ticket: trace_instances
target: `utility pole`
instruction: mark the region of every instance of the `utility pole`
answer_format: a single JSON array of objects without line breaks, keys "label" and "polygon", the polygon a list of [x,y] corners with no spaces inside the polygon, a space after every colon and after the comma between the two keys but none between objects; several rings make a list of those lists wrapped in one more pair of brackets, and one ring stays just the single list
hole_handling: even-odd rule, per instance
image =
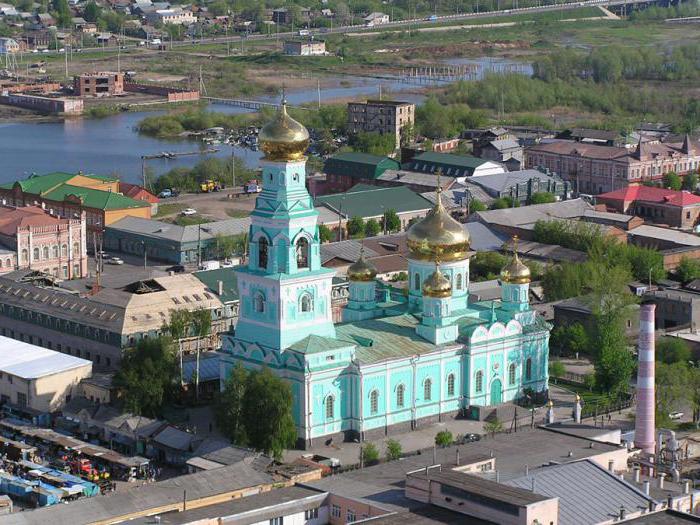
[{"label": "utility pole", "polygon": [[232,192],[235,188],[236,183],[235,178],[235,146],[232,145],[231,156],[231,160],[232,180]]},{"label": "utility pole", "polygon": [[321,107],[321,96],[320,79],[317,79],[317,95],[318,101],[317,106],[319,110]]},{"label": "utility pole", "polygon": [[64,48],[64,53],[65,71],[65,76],[68,80],[69,73],[68,75],[68,55],[67,50],[68,49]]}]

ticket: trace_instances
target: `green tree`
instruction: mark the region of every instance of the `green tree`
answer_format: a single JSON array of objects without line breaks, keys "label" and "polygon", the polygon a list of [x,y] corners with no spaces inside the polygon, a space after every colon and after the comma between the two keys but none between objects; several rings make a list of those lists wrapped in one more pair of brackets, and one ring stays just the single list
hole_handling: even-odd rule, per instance
[{"label": "green tree", "polygon": [[671,422],[669,414],[680,407],[682,403],[688,399],[689,393],[688,386],[691,380],[689,369],[685,363],[675,363],[671,364],[661,363],[657,363],[655,372],[656,392],[656,418],[658,426],[668,426]]},{"label": "green tree", "polygon": [[364,234],[365,227],[365,223],[363,217],[356,216],[347,221],[346,228],[349,237],[355,237]]},{"label": "green tree", "polygon": [[497,277],[506,264],[507,258],[497,252],[477,252],[470,262],[471,279],[476,281],[493,279]]},{"label": "green tree", "polygon": [[698,174],[695,172],[689,172],[683,179],[683,189],[693,192],[697,191],[698,181]]},{"label": "green tree", "polygon": [[495,434],[503,431],[503,423],[497,418],[484,422],[484,430],[487,434],[491,434],[492,437],[495,437]]},{"label": "green tree", "polygon": [[185,309],[171,309],[169,312],[170,318],[167,326],[167,330],[178,346],[179,371],[180,375],[180,384],[183,385],[183,365],[182,360],[183,356],[182,341],[188,334],[192,323],[192,316],[190,311]]},{"label": "green tree", "polygon": [[218,255],[219,258],[229,260],[235,254],[239,253],[240,244],[234,236],[218,233],[215,238]]},{"label": "green tree", "polygon": [[452,444],[454,440],[451,432],[447,430],[444,430],[437,433],[435,437],[435,443],[437,446],[446,447]]},{"label": "green tree", "polygon": [[365,442],[360,449],[360,462],[365,466],[370,466],[376,464],[379,460],[379,452],[377,448],[373,443],[369,442]]},{"label": "green tree", "polygon": [[477,199],[472,199],[469,203],[469,211],[470,213],[474,213],[478,212],[485,211],[487,210],[487,206],[484,203]]},{"label": "green tree", "polygon": [[677,191],[682,189],[682,181],[679,175],[674,172],[669,172],[664,175],[663,180],[664,187],[673,190],[677,190]]},{"label": "green tree", "polygon": [[581,323],[573,323],[568,325],[562,325],[558,326],[552,331],[550,341],[551,347],[571,355],[587,353],[589,346],[589,340],[588,335],[584,327]]},{"label": "green tree", "polygon": [[697,429],[700,422],[700,368],[694,367],[689,369],[689,383],[688,388],[689,396],[689,401],[693,414],[692,419]]},{"label": "green tree", "polygon": [[176,389],[177,367],[174,345],[170,337],[160,337],[140,340],[135,348],[127,349],[122,358],[119,369],[114,378],[115,387],[121,392],[125,410],[140,416],[155,417],[161,416],[163,405],[173,397]]},{"label": "green tree", "polygon": [[552,377],[559,378],[564,377],[566,373],[566,369],[564,365],[561,361],[549,361],[549,375]]},{"label": "green tree", "polygon": [[366,237],[373,237],[377,235],[381,232],[381,227],[379,223],[376,219],[372,218],[366,221],[365,226],[364,233]]},{"label": "green tree", "polygon": [[319,236],[321,243],[333,242],[335,236],[332,230],[327,226],[322,223],[319,227]]},{"label": "green tree", "polygon": [[211,311],[203,308],[199,308],[191,312],[192,318],[192,328],[196,339],[196,359],[195,382],[195,396],[197,400],[199,397],[199,380],[200,350],[201,340],[210,335],[212,324]]},{"label": "green tree", "polygon": [[598,389],[608,392],[614,396],[627,392],[635,365],[633,355],[628,349],[628,344],[620,318],[616,315],[607,316],[598,314],[595,319],[595,327],[592,347],[598,351],[594,361],[595,375],[595,383]]},{"label": "green tree", "polygon": [[262,371],[250,373],[246,386],[244,397],[243,412],[244,427],[248,445],[280,460],[285,449],[291,448],[295,444],[297,435],[294,420],[292,415],[293,403],[293,397],[291,387],[283,380],[275,375],[266,367]]},{"label": "green tree", "polygon": [[554,194],[547,192],[536,192],[531,195],[529,199],[529,203],[530,205],[551,203],[555,202],[556,198]]},{"label": "green tree", "polygon": [[700,278],[700,262],[690,258],[683,256],[680,261],[675,271],[676,276],[678,280],[685,284],[695,279]]},{"label": "green tree", "polygon": [[402,454],[402,447],[399,441],[393,439],[389,439],[386,443],[386,461],[392,461],[400,459]]},{"label": "green tree", "polygon": [[687,343],[682,339],[675,337],[661,337],[656,342],[656,360],[667,364],[680,363],[687,364],[691,359],[691,350]]},{"label": "green tree", "polygon": [[396,142],[394,134],[383,134],[371,132],[361,132],[350,136],[349,144],[354,151],[376,155],[383,156],[393,153],[396,148]]},{"label": "green tree", "polygon": [[223,435],[235,444],[242,446],[247,445],[247,438],[245,434],[245,421],[243,411],[246,389],[249,373],[238,363],[232,370],[230,376],[225,380],[223,390],[218,397],[215,406],[215,412],[217,424]]},{"label": "green tree", "polygon": [[401,222],[399,217],[397,213],[394,209],[389,209],[384,212],[383,219],[384,227],[387,233],[391,233],[400,231],[401,227]]},{"label": "green tree", "polygon": [[52,0],[52,6],[56,20],[57,24],[61,27],[70,27],[72,20],[72,15],[67,0]]},{"label": "green tree", "polygon": [[99,6],[95,2],[91,0],[85,6],[83,14],[83,18],[88,22],[92,22],[93,23],[97,21],[101,14],[101,10]]}]

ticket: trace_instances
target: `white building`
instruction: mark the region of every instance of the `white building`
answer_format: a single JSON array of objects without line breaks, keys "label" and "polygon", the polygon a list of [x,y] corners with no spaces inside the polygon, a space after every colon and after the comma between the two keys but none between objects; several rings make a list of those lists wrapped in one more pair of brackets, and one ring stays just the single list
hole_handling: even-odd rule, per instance
[{"label": "white building", "polygon": [[15,53],[19,52],[20,48],[19,43],[15,40],[11,38],[6,37],[2,37],[0,40],[0,55]]},{"label": "white building", "polygon": [[61,409],[73,395],[78,395],[80,381],[84,378],[90,377],[92,372],[92,362],[87,360],[50,350],[10,338],[0,336],[0,399],[3,404],[10,403],[22,408],[28,408],[41,412],[53,412]]},{"label": "white building", "polygon": [[389,20],[389,15],[379,12],[373,12],[364,18],[365,25],[369,27],[389,23],[390,19]]},{"label": "white building", "polygon": [[170,9],[158,10],[150,17],[152,22],[161,22],[162,24],[187,25],[193,24],[197,21],[197,17],[192,14],[192,12],[177,8]]}]

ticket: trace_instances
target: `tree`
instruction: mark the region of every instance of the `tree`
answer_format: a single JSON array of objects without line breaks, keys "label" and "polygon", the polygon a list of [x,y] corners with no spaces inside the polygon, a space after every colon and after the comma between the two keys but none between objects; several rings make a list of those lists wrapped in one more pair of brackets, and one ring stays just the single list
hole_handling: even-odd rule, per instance
[{"label": "tree", "polygon": [[383,219],[384,228],[388,234],[389,233],[397,232],[401,230],[401,222],[399,217],[397,213],[394,209],[389,209],[384,212]]},{"label": "tree", "polygon": [[447,430],[444,430],[437,433],[435,437],[435,443],[437,446],[446,447],[453,443],[453,436],[451,432]]},{"label": "tree", "polygon": [[661,363],[657,363],[655,372],[656,392],[656,417],[658,426],[667,426],[670,422],[669,414],[678,408],[689,396],[688,385],[690,381],[690,374],[687,365],[683,363],[675,363],[671,364]]},{"label": "tree", "polygon": [[203,308],[200,308],[191,312],[192,318],[192,326],[195,337],[197,338],[196,343],[196,360],[195,383],[195,396],[197,400],[199,396],[199,378],[200,350],[201,340],[206,337],[211,333],[212,318],[211,317],[211,311]]},{"label": "tree", "polygon": [[180,309],[178,310],[172,309],[169,311],[170,317],[169,324],[167,325],[167,329],[173,339],[177,342],[178,349],[180,376],[180,384],[183,385],[183,367],[182,360],[183,354],[182,345],[182,341],[188,334],[192,321],[192,316],[190,311],[185,309]]},{"label": "tree", "polygon": [[350,237],[355,237],[359,235],[364,234],[365,227],[364,218],[356,216],[348,220],[346,226],[347,232]]},{"label": "tree", "polygon": [[384,156],[393,152],[396,148],[396,139],[394,135],[389,133],[383,134],[372,132],[361,132],[350,136],[349,143],[353,150],[357,152],[367,153],[380,156]]},{"label": "tree", "polygon": [[519,207],[520,203],[516,200],[509,196],[501,197],[493,201],[490,207],[492,210],[499,209],[503,209],[515,207]]},{"label": "tree", "polygon": [[566,373],[566,369],[564,365],[561,361],[550,361],[549,366],[549,375],[553,377],[559,378],[564,377]]},{"label": "tree", "polygon": [[240,244],[234,236],[218,233],[215,238],[219,258],[229,260],[234,254],[239,253]]},{"label": "tree", "polygon": [[233,369],[230,376],[225,380],[223,390],[218,397],[215,407],[215,413],[218,426],[222,433],[234,443],[240,445],[244,445],[248,442],[245,433],[245,421],[243,413],[243,409],[245,398],[246,387],[249,374],[239,363]]},{"label": "tree", "polygon": [[683,179],[683,189],[693,192],[697,191],[698,181],[698,174],[694,172],[689,172]]},{"label": "tree", "polygon": [[477,212],[486,211],[487,207],[484,203],[477,199],[472,199],[469,203],[469,213],[473,213]]},{"label": "tree", "polygon": [[399,441],[393,439],[389,439],[386,443],[386,461],[392,461],[400,459],[402,454],[402,447]]},{"label": "tree", "polygon": [[693,422],[697,428],[700,422],[700,368],[694,367],[689,369],[689,401],[693,414]]},{"label": "tree", "polygon": [[574,323],[567,325],[562,325],[558,326],[552,331],[550,341],[551,347],[571,355],[586,353],[589,348],[589,340],[587,332],[581,323]]},{"label": "tree", "polygon": [[72,15],[67,0],[52,0],[52,6],[55,16],[57,24],[61,27],[70,27],[72,20]]},{"label": "tree", "polygon": [[470,263],[471,277],[474,281],[485,280],[496,278],[506,264],[507,258],[497,252],[477,252],[477,254],[472,258]]},{"label": "tree", "polygon": [[530,205],[551,203],[555,202],[556,198],[554,194],[547,192],[536,192],[531,195],[529,201]]},{"label": "tree", "polygon": [[364,232],[366,237],[373,237],[377,235],[381,232],[381,227],[378,221],[372,218],[367,221],[366,220]]},{"label": "tree", "polygon": [[320,242],[323,243],[332,242],[334,239],[334,235],[332,230],[327,226],[322,223],[319,227],[319,234]]},{"label": "tree", "polygon": [[682,181],[679,175],[672,171],[665,174],[663,178],[663,183],[665,187],[669,189],[678,191],[682,189]]},{"label": "tree", "polygon": [[375,464],[379,461],[379,452],[377,448],[374,444],[370,442],[366,442],[361,446],[360,451],[360,460],[361,464],[365,466],[369,466]]},{"label": "tree", "polygon": [[168,337],[159,337],[140,340],[136,347],[126,350],[120,364],[120,369],[114,377],[114,383],[117,389],[121,391],[125,410],[137,415],[141,415],[149,417],[157,417],[161,415],[163,405],[172,397],[176,389],[177,367],[173,341]]},{"label": "tree", "polygon": [[595,335],[593,339],[592,347],[598,351],[594,361],[595,374],[595,383],[598,389],[608,392],[614,396],[627,392],[635,365],[633,357],[627,346],[627,342],[622,323],[617,315],[608,316],[597,315],[595,325]]},{"label": "tree", "polygon": [[244,427],[248,445],[280,460],[284,450],[291,447],[295,444],[297,433],[292,413],[293,399],[291,387],[284,381],[275,375],[266,367],[260,371],[250,373],[246,386],[244,397],[243,412]]},{"label": "tree", "polygon": [[682,339],[674,337],[661,337],[656,342],[656,360],[667,364],[680,363],[687,364],[691,359],[691,351],[687,343]]},{"label": "tree", "polygon": [[484,430],[487,434],[491,434],[492,437],[495,437],[495,434],[503,431],[503,424],[497,417],[491,420],[484,423]]},{"label": "tree", "polygon": [[700,278],[700,262],[697,261],[684,256],[681,259],[675,271],[676,277],[684,284],[696,279]]},{"label": "tree", "polygon": [[97,21],[101,14],[101,10],[99,6],[95,2],[91,0],[86,5],[84,9],[83,18],[88,22],[93,23]]}]

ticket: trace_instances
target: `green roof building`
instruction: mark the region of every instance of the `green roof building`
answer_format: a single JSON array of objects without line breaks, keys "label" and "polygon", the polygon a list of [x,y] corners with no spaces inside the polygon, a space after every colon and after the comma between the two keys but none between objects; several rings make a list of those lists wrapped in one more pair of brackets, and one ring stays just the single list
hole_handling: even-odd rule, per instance
[{"label": "green roof building", "polygon": [[351,188],[356,184],[362,182],[370,182],[376,180],[387,170],[396,170],[400,168],[400,163],[394,159],[387,157],[355,152],[344,152],[335,155],[327,159],[324,164],[324,171],[327,176],[327,189],[331,192],[342,192]]},{"label": "green roof building", "polygon": [[442,174],[449,177],[459,178],[463,178],[482,175],[488,175],[505,172],[503,166],[494,162],[470,156],[432,152],[425,152],[418,155],[406,162],[402,166],[404,170],[426,173],[434,173],[438,170],[441,170]]}]

